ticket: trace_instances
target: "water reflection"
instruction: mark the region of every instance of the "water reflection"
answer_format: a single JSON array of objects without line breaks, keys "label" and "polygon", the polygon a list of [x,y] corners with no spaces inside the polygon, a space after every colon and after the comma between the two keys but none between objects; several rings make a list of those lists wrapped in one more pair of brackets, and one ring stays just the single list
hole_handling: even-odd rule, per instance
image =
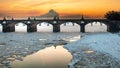
[{"label": "water reflection", "polygon": [[[49,66],[47,67],[50,68],[52,66],[53,66],[52,68],[59,68],[60,65],[60,68],[66,68],[69,63],[69,62],[66,61],[70,60],[70,57],[65,57],[70,53],[61,46],[56,46],[58,45],[64,45],[70,42],[70,40],[78,40],[77,36],[80,37],[79,35],[81,34],[77,33],[1,33],[0,38],[0,68],[11,68],[11,64],[13,68],[27,68],[25,67],[16,67],[14,66],[19,66],[20,64],[16,64],[21,62],[21,64],[24,63],[22,64],[26,65],[29,63],[24,64],[26,63],[23,62],[26,61],[26,57],[28,57],[35,53],[35,55],[37,51],[37,54],[39,50],[43,51],[42,49],[46,50],[49,55],[46,56],[48,59],[51,55],[53,57],[52,62],[47,63],[45,63],[49,61],[47,61],[45,62],[46,59],[45,56],[43,56],[45,58],[37,59],[42,62],[40,63],[40,62],[35,61],[37,62],[35,64],[31,61],[35,60],[35,58],[33,57],[34,59],[29,59],[29,60],[32,64],[28,65],[29,66],[33,64],[34,64],[36,66],[39,64],[37,63],[42,64],[41,66],[43,65],[42,63],[43,62],[45,66],[47,65]],[[46,47],[50,47],[50,51],[49,48],[43,49]],[[51,63],[53,62],[54,61],[54,65],[50,64]],[[56,58],[60,59],[62,61],[59,61]],[[32,68],[36,68],[38,67],[33,67],[31,66]],[[40,67],[37,68],[44,68],[39,66]],[[39,55],[40,58],[42,55]],[[54,66],[55,64],[57,66]],[[55,62],[56,61],[57,61],[59,62]],[[49,46],[53,46],[51,47]],[[22,65],[20,65],[22,66],[24,65]],[[56,47],[56,50],[55,48]],[[11,63],[12,62],[14,63]]]},{"label": "water reflection", "polygon": [[64,46],[56,46],[58,47],[50,46],[52,47],[48,47],[35,53],[24,58],[23,61],[15,60],[12,64],[11,62],[11,67],[14,68],[67,68],[67,66],[70,62],[72,58],[72,56],[67,50],[62,47]]}]

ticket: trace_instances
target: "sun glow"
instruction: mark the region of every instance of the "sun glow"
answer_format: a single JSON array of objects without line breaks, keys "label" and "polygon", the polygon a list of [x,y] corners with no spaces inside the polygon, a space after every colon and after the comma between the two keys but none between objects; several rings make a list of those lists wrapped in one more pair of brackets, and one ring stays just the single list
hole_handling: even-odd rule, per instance
[{"label": "sun glow", "polygon": [[53,1],[49,0],[2,0],[0,6],[1,10],[0,8],[0,17],[6,17],[4,16],[11,17],[21,17],[34,16],[38,16],[48,12],[51,9],[53,9],[57,11],[60,15],[73,14],[73,15],[76,14],[82,14],[94,17],[99,17],[97,16],[102,17],[107,11],[112,10],[119,10],[120,8],[117,6],[120,6],[120,0],[91,0],[93,1],[89,0],[61,0],[63,1],[57,0],[51,0]]}]

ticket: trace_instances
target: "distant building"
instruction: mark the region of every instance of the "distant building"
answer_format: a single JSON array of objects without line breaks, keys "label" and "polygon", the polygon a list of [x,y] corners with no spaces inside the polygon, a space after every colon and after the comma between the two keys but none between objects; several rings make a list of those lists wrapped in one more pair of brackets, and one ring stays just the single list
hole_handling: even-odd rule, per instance
[{"label": "distant building", "polygon": [[[49,12],[43,15],[39,16],[34,16],[30,17],[33,19],[34,18],[40,19],[38,18],[52,18],[56,16],[60,17],[61,18],[67,18],[70,19],[68,18],[72,19],[70,18],[75,19],[73,18],[77,19],[76,18],[80,19],[82,16],[82,14],[69,14],[60,16],[59,13],[58,14],[55,10],[51,9]],[[89,17],[85,15],[84,14],[84,18],[91,18]]]},{"label": "distant building", "polygon": [[[53,18],[55,16],[59,16],[59,14],[54,10],[52,8],[49,12],[43,15],[39,16],[35,16],[34,18]],[[33,18],[32,16],[31,18]]]}]

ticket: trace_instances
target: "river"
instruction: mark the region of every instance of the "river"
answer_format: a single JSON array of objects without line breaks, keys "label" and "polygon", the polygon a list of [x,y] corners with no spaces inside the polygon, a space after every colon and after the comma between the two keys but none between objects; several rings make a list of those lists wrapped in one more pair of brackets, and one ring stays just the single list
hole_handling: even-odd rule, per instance
[{"label": "river", "polygon": [[[65,68],[69,67],[67,66],[70,62],[72,60],[72,56],[68,50],[62,47],[65,45],[71,42],[78,41],[76,40],[80,39],[80,35],[81,35],[79,26],[78,25],[72,26],[72,23],[70,26],[66,26],[62,25],[61,32],[59,33],[52,33],[52,27],[50,26],[42,26],[44,27],[37,26],[40,27],[37,32],[31,33],[27,33],[26,30],[23,31],[24,30],[22,29],[26,29],[26,26],[19,26],[16,28],[16,32],[6,33],[4,33],[0,32],[0,64],[0,68]],[[99,26],[99,22],[97,25],[95,22],[96,27],[95,25],[94,27],[89,24],[86,27],[86,31],[89,32],[106,32],[106,26]],[[45,30],[45,28],[47,32],[41,32]],[[0,27],[0,31],[2,30],[2,27]],[[21,30],[22,30],[23,32],[17,32]],[[94,29],[95,28],[97,29]],[[44,30],[41,30],[42,29]]]},{"label": "river", "polygon": [[12,68],[67,68],[68,66],[68,65],[72,59],[72,55],[67,51],[68,50],[62,47],[66,44],[77,40],[80,39],[80,33],[18,33],[12,32],[14,33],[0,33],[0,63],[0,68],[5,68],[3,67]]}]

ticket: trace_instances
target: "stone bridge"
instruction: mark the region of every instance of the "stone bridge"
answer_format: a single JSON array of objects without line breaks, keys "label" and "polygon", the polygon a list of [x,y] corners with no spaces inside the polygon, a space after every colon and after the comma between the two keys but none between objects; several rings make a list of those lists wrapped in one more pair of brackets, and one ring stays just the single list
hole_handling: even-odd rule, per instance
[{"label": "stone bridge", "polygon": [[30,17],[26,20],[21,19],[23,20],[17,20],[12,18],[11,20],[7,20],[5,17],[3,20],[0,20],[0,24],[1,24],[3,28],[2,31],[5,32],[15,32],[15,26],[16,24],[21,22],[27,25],[27,32],[36,32],[37,30],[37,24],[39,24],[45,22],[46,22],[52,25],[53,27],[53,32],[60,32],[60,25],[63,24],[65,25],[67,21],[68,22],[72,22],[74,26],[75,23],[79,25],[80,27],[80,32],[83,32],[84,34],[85,30],[85,25],[89,24],[90,22],[92,26],[93,21],[94,22],[98,22],[103,23],[107,26],[107,31],[111,30],[109,29],[111,28],[109,23],[107,22],[110,22],[106,19],[84,19],[83,15],[81,18],[81,19],[76,18],[75,20],[75,18],[71,19],[69,19],[65,18],[67,19],[63,18],[59,19],[59,18],[60,17],[56,16],[51,19],[46,19],[48,18],[44,19],[34,19],[36,18],[32,19]]}]

